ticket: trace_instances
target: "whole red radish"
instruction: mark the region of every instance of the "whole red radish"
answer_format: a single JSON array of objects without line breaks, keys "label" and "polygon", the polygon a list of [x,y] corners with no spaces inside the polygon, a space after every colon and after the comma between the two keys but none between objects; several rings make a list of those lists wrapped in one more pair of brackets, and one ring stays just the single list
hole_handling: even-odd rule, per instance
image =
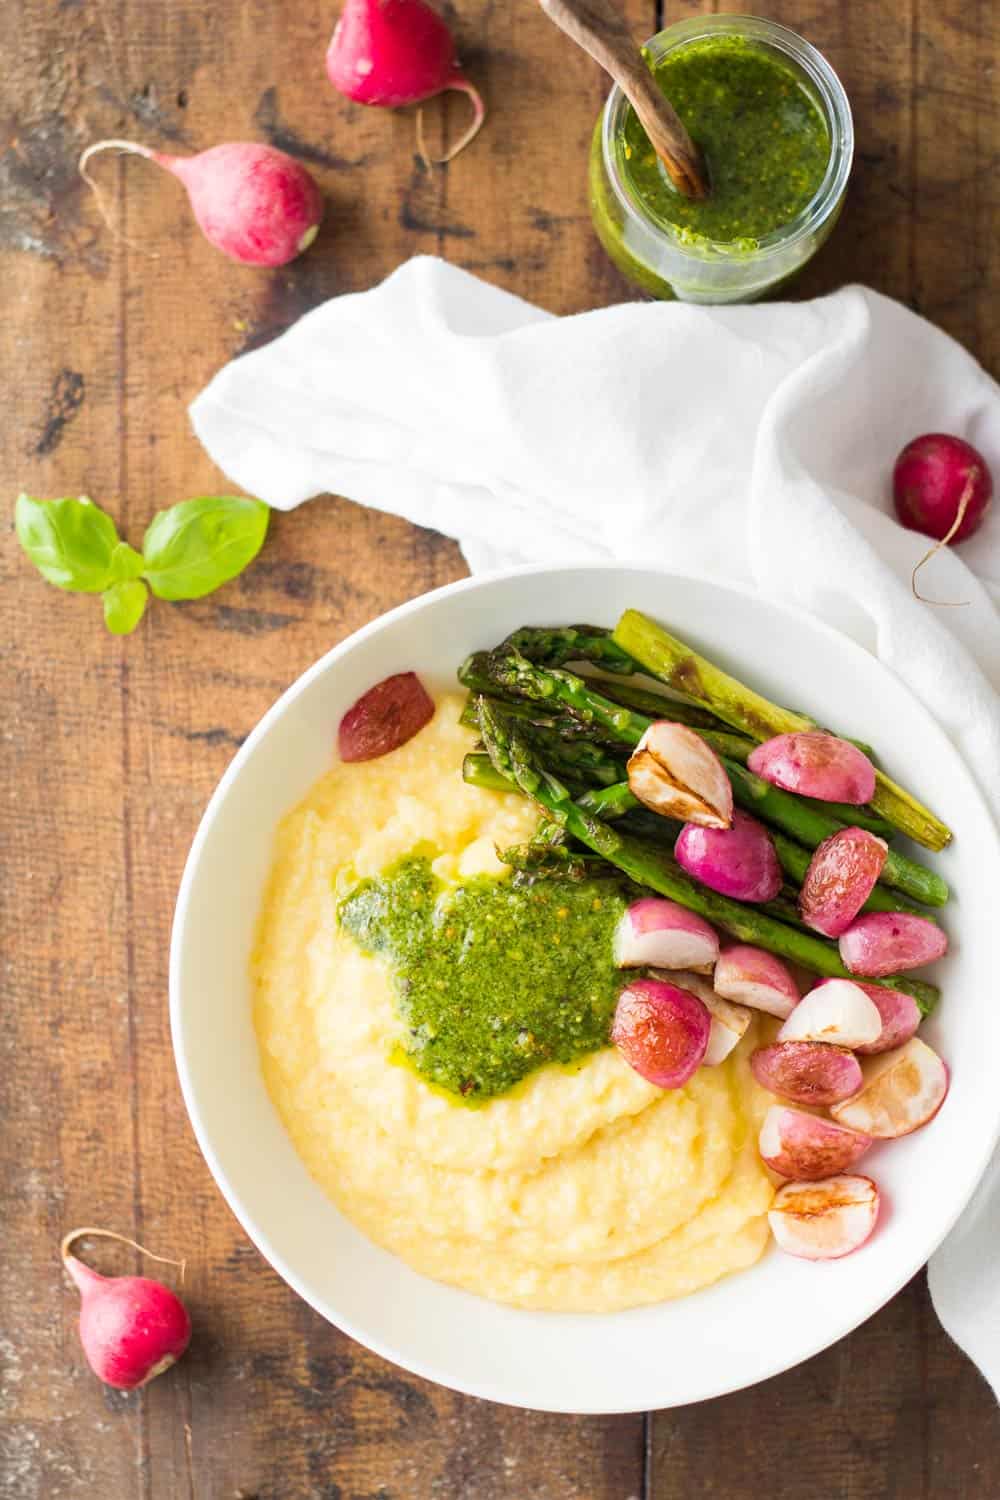
[{"label": "whole red radish", "polygon": [[913,439],[903,448],[895,463],[892,481],[894,502],[899,520],[907,528],[921,532],[941,542],[962,542],[978,529],[991,503],[993,488],[991,473],[981,453],[964,439],[944,433],[928,433]]},{"label": "whole red radish", "polygon": [[317,184],[304,166],[276,148],[258,143],[225,143],[189,157],[173,156],[124,140],[105,140],[88,147],[80,159],[80,172],[94,192],[110,226],[100,193],[87,168],[92,156],[109,148],[142,156],[174,175],[186,188],[194,217],[207,240],[228,257],[242,264],[270,267],[285,265],[306,249],[316,237],[323,213],[323,199]]},{"label": "whole red radish", "polygon": [[93,1371],[106,1384],[126,1391],[142,1386],[170,1367],[186,1351],[191,1335],[190,1317],[179,1297],[162,1283],[140,1276],[104,1277],[70,1254],[70,1245],[81,1236],[110,1238],[129,1245],[155,1260],[164,1261],[133,1241],[107,1230],[81,1227],[65,1236],[61,1246],[62,1261],[81,1295],[79,1330],[84,1353]]},{"label": "whole red radish", "polygon": [[404,744],[429,722],[434,712],[434,703],[414,672],[404,672],[386,678],[364,693],[344,715],[339,726],[338,747],[341,759],[347,763],[379,758]]},{"label": "whole red radish", "polygon": [[[440,161],[451,161],[477,134],[486,115],[481,93],[464,74],[456,56],[454,40],[445,20],[424,0],[346,0],[325,57],[330,84],[347,97],[361,104],[391,108],[419,104],[451,88],[467,93],[474,106],[474,118],[468,130]],[[423,144],[421,120],[418,115],[418,147],[425,162],[430,162]]]}]

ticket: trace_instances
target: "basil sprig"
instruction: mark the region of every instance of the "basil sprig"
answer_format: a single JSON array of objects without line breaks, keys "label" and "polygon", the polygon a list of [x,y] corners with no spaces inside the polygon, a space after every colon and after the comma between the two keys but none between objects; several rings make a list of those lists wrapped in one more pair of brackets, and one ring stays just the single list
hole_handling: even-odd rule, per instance
[{"label": "basil sprig", "polygon": [[115,635],[132,632],[144,614],[150,589],[158,598],[172,601],[201,598],[239,574],[259,552],[266,535],[270,511],[262,501],[238,496],[202,497],[184,501],[157,513],[146,531],[141,554],[120,538],[112,519],[85,497],[43,501],[21,494],[15,508],[15,528],[23,550],[49,583],[66,590],[101,594],[106,626]]}]

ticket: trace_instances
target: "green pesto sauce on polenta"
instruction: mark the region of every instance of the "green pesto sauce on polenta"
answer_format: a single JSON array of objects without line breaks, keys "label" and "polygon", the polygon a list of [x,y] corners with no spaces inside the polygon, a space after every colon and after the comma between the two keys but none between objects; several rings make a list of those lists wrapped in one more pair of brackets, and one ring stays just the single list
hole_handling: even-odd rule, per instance
[{"label": "green pesto sauce on polenta", "polygon": [[363,880],[339,902],[339,923],[365,952],[383,957],[390,965],[397,1008],[406,1028],[404,1058],[426,1081],[471,1106],[507,1092],[531,1072],[547,1063],[571,1064],[608,1044],[610,1027],[623,978],[613,962],[613,932],[627,902],[614,881],[549,879],[522,886],[505,879],[478,876],[457,887],[447,887],[435,877],[428,856],[412,854],[373,879]]}]

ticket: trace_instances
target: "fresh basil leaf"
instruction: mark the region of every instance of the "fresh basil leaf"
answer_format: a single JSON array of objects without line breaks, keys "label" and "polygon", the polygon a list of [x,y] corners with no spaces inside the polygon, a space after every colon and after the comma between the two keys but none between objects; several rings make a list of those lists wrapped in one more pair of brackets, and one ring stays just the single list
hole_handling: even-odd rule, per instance
[{"label": "fresh basil leaf", "polygon": [[119,635],[131,634],[144,614],[148,597],[147,587],[142,581],[132,579],[115,582],[102,595],[105,624],[110,632]]},{"label": "fresh basil leaf", "polygon": [[125,542],[120,541],[112,554],[109,571],[112,582],[126,582],[140,578],[144,569],[144,560],[141,554]]},{"label": "fresh basil leaf", "polygon": [[203,597],[240,573],[261,549],[266,533],[270,514],[266,503],[245,497],[201,497],[176,504],[154,516],[143,541],[144,574],[154,594],[168,601]]},{"label": "fresh basil leaf", "polygon": [[102,592],[113,581],[112,558],[119,545],[118,534],[113,520],[85,497],[41,501],[22,494],[16,503],[15,529],[22,548],[47,581],[63,589],[94,593]]}]

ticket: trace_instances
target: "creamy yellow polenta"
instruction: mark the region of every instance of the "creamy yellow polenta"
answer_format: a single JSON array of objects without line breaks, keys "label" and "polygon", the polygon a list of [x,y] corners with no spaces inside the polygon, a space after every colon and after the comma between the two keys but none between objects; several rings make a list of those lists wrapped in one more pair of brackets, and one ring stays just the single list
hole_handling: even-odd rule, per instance
[{"label": "creamy yellow polenta", "polygon": [[494,850],[529,837],[537,817],[526,800],[470,787],[460,780],[460,762],[475,737],[457,723],[462,700],[447,695],[428,726],[404,747],[377,761],[332,768],[280,826],[253,957],[256,1027],[266,1084],[297,1149],[316,1180],[350,1219],[419,1271],[493,1299],[541,1309],[606,1311],[683,1295],[755,1262],[766,1245],[772,1187],[756,1153],[756,1135],[769,1098],[753,1083],[748,1066],[754,1028],[725,1065],[701,1069],[684,1089],[665,1092],[642,1080],[611,1047],[590,1056],[577,1070],[543,1067],[510,1093],[472,1110],[429,1088],[414,1071],[389,1060],[402,1033],[384,960],[364,954],[336,925],[337,894],[425,843],[443,851],[433,869],[446,882],[501,869]]}]

